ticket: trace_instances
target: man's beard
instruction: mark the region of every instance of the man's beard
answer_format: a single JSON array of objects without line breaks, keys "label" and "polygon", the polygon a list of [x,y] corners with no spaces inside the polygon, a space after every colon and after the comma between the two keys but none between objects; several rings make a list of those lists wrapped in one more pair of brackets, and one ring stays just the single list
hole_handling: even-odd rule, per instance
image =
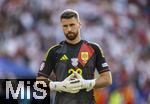
[{"label": "man's beard", "polygon": [[78,32],[74,33],[72,32],[70,32],[66,34],[65,35],[68,40],[73,40],[77,38],[78,34]]}]

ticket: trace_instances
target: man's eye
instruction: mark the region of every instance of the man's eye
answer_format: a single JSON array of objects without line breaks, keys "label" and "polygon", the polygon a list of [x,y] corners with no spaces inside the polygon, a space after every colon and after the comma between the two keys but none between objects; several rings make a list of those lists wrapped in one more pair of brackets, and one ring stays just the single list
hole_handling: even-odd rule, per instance
[{"label": "man's eye", "polygon": [[71,27],[75,25],[74,24],[70,24]]},{"label": "man's eye", "polygon": [[65,25],[63,25],[64,28],[65,26],[65,28],[69,26]]}]

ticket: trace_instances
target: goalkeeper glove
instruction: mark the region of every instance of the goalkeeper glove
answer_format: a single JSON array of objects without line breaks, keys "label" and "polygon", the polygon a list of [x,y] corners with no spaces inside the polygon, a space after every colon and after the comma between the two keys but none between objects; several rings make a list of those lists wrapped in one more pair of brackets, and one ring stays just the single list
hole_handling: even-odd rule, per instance
[{"label": "goalkeeper glove", "polygon": [[75,76],[77,77],[77,80],[78,78],[81,84],[81,89],[86,89],[87,92],[93,89],[95,85],[96,81],[96,79],[87,80],[83,79],[81,75],[80,74],[75,72]]},{"label": "goalkeeper glove", "polygon": [[53,82],[51,81],[49,85],[51,90],[55,90],[56,91],[61,92],[64,91],[62,92],[74,93],[78,93],[81,88],[81,83],[79,84],[78,85],[79,81],[78,79],[74,79],[73,76],[74,78],[74,74],[71,74],[71,75],[67,77],[64,81],[58,82]]}]

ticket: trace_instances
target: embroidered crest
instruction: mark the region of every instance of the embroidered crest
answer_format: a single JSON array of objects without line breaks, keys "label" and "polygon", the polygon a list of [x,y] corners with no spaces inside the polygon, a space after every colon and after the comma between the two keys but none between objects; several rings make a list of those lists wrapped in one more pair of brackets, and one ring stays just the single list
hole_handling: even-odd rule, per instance
[{"label": "embroidered crest", "polygon": [[71,63],[75,68],[78,64],[78,58],[71,58]]},{"label": "embroidered crest", "polygon": [[81,52],[81,58],[83,61],[87,61],[89,59],[88,52]]}]

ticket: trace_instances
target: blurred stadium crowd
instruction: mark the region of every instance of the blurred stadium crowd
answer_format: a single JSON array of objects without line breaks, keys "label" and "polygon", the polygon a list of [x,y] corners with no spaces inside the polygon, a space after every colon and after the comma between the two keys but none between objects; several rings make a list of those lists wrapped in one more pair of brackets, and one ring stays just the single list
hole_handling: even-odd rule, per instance
[{"label": "blurred stadium crowd", "polygon": [[48,49],[48,48],[64,39],[64,36],[60,26],[59,22],[60,13],[65,9],[70,8],[74,9],[78,11],[80,15],[82,25],[81,34],[82,38],[90,41],[97,42],[101,46],[104,51],[107,62],[109,63],[113,78],[113,84],[110,88],[96,90],[95,93],[97,104],[150,104],[150,0],[0,0],[0,78],[9,78],[11,77],[36,75],[39,69],[40,65],[45,53]]}]

